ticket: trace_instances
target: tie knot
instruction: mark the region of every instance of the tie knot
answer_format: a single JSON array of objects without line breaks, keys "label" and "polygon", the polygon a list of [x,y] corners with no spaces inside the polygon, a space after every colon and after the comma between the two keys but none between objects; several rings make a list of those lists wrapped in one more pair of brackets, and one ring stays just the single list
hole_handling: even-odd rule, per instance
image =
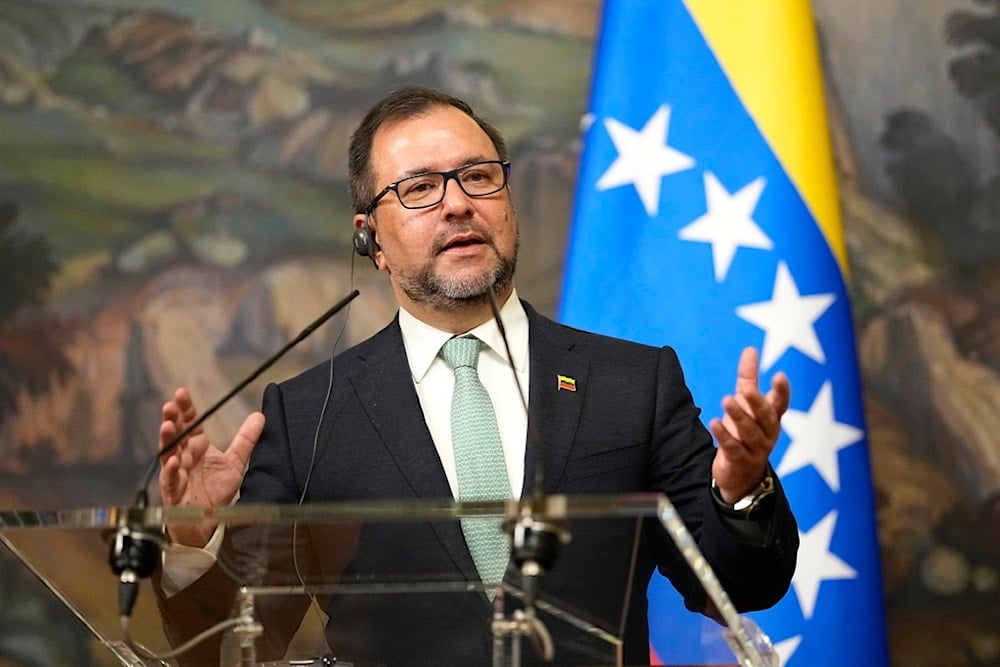
[{"label": "tie knot", "polygon": [[452,369],[456,369],[460,367],[466,367],[477,368],[479,352],[483,342],[477,338],[470,336],[463,336],[461,337],[454,337],[445,342],[441,350],[441,356]]}]

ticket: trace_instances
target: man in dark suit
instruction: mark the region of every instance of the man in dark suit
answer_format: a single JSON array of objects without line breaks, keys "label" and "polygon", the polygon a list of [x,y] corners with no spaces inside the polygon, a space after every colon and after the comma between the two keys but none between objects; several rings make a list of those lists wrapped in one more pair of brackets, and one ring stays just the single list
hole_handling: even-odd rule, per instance
[{"label": "man in dark suit", "polygon": [[[452,338],[472,336],[480,341],[477,372],[492,401],[499,466],[490,474],[514,498],[531,493],[537,465],[544,465],[546,494],[612,494],[652,490],[668,495],[739,610],[770,607],[786,592],[794,569],[798,540],[796,524],[768,461],[791,390],[780,372],[766,395],[759,390],[756,351],[746,350],[738,364],[735,394],[723,401],[724,416],[703,427],[674,352],[587,333],[551,322],[516,297],[513,280],[518,248],[518,220],[506,186],[510,165],[504,138],[461,100],[422,87],[396,90],[374,106],[352,138],[349,171],[355,208],[355,248],[388,276],[401,311],[383,331],[325,364],[265,390],[262,412],[249,416],[226,451],[214,448],[199,431],[163,461],[159,485],[165,505],[224,506],[240,493],[240,502],[290,503],[353,500],[467,499],[463,435],[452,429],[451,401],[458,373],[443,350]],[[319,571],[347,582],[399,577],[440,581],[483,581],[487,588],[436,598],[408,595],[340,596],[327,601],[327,635],[337,656],[363,664],[488,665],[494,580],[480,572],[457,522],[371,524],[330,535],[292,536],[296,576]],[[623,632],[623,664],[648,663],[646,586],[654,567],[670,578],[691,610],[713,613],[704,592],[661,527],[620,523],[600,526],[572,525],[573,540],[543,579],[539,593],[613,631]],[[218,569],[176,564],[183,548],[220,550],[214,526],[171,526],[160,600],[172,638],[191,632],[188,601],[207,596],[218,601]],[[279,654],[303,610],[291,604],[262,611],[266,645]],[[181,388],[163,408],[161,447],[197,416],[189,394]],[[607,661],[570,640],[555,658],[565,664]],[[222,552],[254,553],[255,533],[231,531]],[[290,558],[287,552],[257,558],[260,572]],[[490,295],[499,305],[505,336],[494,321]],[[552,621],[557,638],[574,633]],[[518,573],[509,568],[504,581],[519,584]],[[527,411],[519,392],[527,386]]]}]

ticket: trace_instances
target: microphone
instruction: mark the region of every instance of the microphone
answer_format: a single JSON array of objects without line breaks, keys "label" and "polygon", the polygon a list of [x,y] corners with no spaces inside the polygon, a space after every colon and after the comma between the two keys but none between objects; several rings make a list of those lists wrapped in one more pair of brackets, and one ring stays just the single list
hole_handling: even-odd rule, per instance
[{"label": "microphone", "polygon": [[119,519],[115,537],[111,542],[108,562],[113,573],[120,577],[119,602],[120,615],[123,620],[130,616],[137,596],[139,580],[153,574],[160,561],[160,552],[170,541],[159,527],[145,525],[144,516],[148,503],[148,488],[159,466],[161,458],[175,449],[196,429],[218,410],[294,347],[340,311],[359,295],[359,290],[355,289],[310,324],[234,387],[192,423],[178,434],[154,456],[143,478],[133,504]]}]

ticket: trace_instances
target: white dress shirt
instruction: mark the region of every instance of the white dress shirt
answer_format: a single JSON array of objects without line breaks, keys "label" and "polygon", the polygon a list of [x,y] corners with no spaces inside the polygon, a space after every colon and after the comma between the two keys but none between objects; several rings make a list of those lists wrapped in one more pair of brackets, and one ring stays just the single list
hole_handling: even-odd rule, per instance
[{"label": "white dress shirt", "polygon": [[[495,410],[513,497],[518,499],[522,491],[526,445],[529,365],[527,317],[515,291],[501,309],[500,313],[513,361],[509,363],[503,339],[493,318],[461,335],[469,334],[478,338],[485,344],[480,352],[478,367],[479,376],[490,396]],[[399,313],[399,321],[412,377],[425,419],[453,494],[457,499],[458,488],[450,421],[451,401],[454,388],[454,373],[439,354],[441,348],[454,334],[436,329],[419,320],[402,308]],[[518,374],[516,382],[511,364]],[[518,387],[518,381],[523,391],[523,399]]]}]

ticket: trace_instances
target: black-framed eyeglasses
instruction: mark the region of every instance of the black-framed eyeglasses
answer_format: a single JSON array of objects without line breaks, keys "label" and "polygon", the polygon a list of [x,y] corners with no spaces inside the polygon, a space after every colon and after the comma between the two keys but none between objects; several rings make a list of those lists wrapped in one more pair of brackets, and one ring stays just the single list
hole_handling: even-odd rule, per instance
[{"label": "black-framed eyeglasses", "polygon": [[365,212],[370,214],[381,199],[391,191],[395,192],[401,205],[409,209],[420,209],[436,205],[444,199],[448,180],[454,179],[465,194],[471,197],[484,197],[500,191],[506,186],[510,169],[510,161],[492,160],[473,163],[446,172],[430,172],[414,175],[389,184],[372,199]]}]

